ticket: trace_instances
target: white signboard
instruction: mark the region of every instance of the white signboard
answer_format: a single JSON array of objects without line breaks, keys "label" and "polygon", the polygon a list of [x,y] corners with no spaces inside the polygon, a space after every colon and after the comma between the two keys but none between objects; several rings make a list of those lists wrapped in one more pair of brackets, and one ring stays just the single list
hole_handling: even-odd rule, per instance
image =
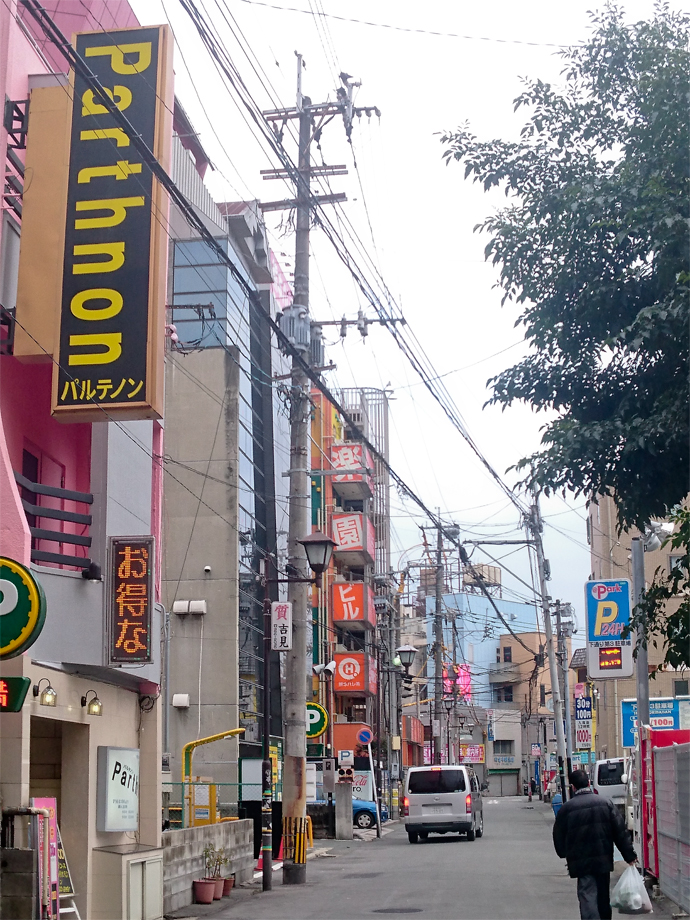
[{"label": "white signboard", "polygon": [[345,766],[354,767],[354,752],[351,750],[338,750],[338,763],[340,767],[347,767]]},{"label": "white signboard", "polygon": [[584,750],[588,751],[592,749],[592,700],[587,697],[578,697],[575,701],[575,730],[576,750]]},{"label": "white signboard", "polygon": [[272,650],[281,651],[287,651],[292,649],[292,603],[288,602],[271,602],[271,638],[272,642],[271,646]]},{"label": "white signboard", "polygon": [[306,765],[306,799],[308,803],[314,803],[317,799],[317,764],[309,761]]},{"label": "white signboard", "polygon": [[137,831],[139,827],[139,749],[99,746],[97,753],[97,831],[102,832],[114,832]]},{"label": "white signboard", "polygon": [[354,799],[373,801],[373,786],[372,773],[369,771],[356,771],[353,780],[352,794]]}]

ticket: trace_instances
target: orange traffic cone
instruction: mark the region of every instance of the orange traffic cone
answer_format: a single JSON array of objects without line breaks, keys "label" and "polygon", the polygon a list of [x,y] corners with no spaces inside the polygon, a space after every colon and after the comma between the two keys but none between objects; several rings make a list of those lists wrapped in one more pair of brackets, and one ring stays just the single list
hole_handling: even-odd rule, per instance
[{"label": "orange traffic cone", "polygon": [[259,871],[263,869],[263,851],[260,850],[260,854],[258,860],[255,871]]},{"label": "orange traffic cone", "polygon": [[278,861],[282,861],[284,859],[283,852],[283,837],[281,836],[279,851],[278,858],[277,856]]}]

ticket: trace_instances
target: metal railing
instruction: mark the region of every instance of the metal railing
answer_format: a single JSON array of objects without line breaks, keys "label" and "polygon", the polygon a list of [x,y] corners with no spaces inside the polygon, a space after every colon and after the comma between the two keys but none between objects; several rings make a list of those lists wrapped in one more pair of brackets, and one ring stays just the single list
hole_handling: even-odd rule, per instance
[{"label": "metal railing", "polygon": [[[26,515],[32,539],[31,561],[45,564],[71,566],[84,569],[88,567],[91,561],[87,552],[93,542],[87,530],[92,523],[92,515],[80,512],[67,510],[61,507],[48,507],[40,503],[39,495],[55,499],[61,503],[66,502],[87,505],[93,504],[93,494],[80,492],[34,482],[14,470],[14,477],[22,492],[22,505]],[[85,547],[85,552],[82,557],[60,551],[56,552],[39,549],[38,541],[48,541],[59,545],[66,544]],[[51,529],[46,526],[36,526],[39,520],[42,524],[46,521],[60,521],[84,526],[84,533],[80,534]]]},{"label": "metal railing", "polygon": [[[171,830],[238,819],[241,811],[247,803],[261,804],[262,792],[261,783],[212,783],[196,782],[190,783],[172,782],[162,784],[162,807],[164,828]],[[282,797],[282,784],[277,784],[273,789],[273,797],[276,801]]]}]

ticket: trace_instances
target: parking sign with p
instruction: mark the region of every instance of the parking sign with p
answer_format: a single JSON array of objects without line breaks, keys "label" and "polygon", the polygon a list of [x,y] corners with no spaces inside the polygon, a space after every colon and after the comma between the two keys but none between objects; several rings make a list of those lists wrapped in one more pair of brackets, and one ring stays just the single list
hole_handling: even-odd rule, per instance
[{"label": "parking sign with p", "polygon": [[590,581],[585,584],[585,592],[587,631],[587,668],[590,679],[619,678],[630,677],[633,673],[632,639],[629,635],[623,639],[623,633],[631,618],[631,587],[629,579]]}]

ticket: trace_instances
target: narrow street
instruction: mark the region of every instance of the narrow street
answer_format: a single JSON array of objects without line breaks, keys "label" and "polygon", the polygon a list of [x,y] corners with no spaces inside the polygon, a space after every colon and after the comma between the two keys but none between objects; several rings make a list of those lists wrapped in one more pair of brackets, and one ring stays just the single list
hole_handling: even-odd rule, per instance
[{"label": "narrow street", "polygon": [[[460,920],[479,920],[483,918],[574,920],[579,916],[575,884],[566,874],[564,863],[555,855],[551,841],[552,809],[537,800],[530,806],[526,798],[485,799],[485,837],[471,842],[456,836],[431,836],[427,842],[410,846],[402,823],[385,827],[382,840],[316,841],[318,855],[308,862],[308,885],[301,887],[282,887],[280,870],[275,875],[275,889],[269,893],[252,893],[245,889],[234,892],[228,906],[212,913],[219,920],[274,920],[296,918],[303,920],[351,920],[355,918],[394,915]],[[186,916],[202,916],[200,909],[191,905]]]}]

